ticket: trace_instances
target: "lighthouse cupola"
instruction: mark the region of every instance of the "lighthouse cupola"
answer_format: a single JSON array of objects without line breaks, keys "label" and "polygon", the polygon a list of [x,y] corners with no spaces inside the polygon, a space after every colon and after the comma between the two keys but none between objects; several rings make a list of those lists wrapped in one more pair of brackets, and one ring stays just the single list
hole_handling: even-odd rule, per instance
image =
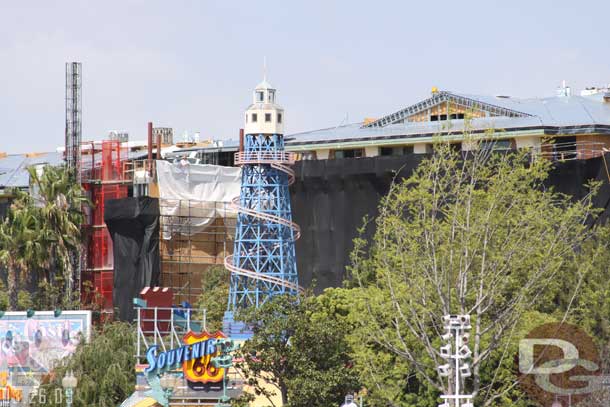
[{"label": "lighthouse cupola", "polygon": [[255,89],[253,95],[253,103],[247,109],[245,113],[245,134],[283,134],[284,116],[284,111],[282,107],[276,103],[276,90],[265,78]]}]

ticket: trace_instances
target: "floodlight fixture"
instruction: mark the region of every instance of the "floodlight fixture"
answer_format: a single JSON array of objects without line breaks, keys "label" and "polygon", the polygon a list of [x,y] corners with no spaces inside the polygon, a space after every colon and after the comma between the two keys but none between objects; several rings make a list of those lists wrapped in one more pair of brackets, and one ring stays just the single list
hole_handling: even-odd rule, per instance
[{"label": "floodlight fixture", "polygon": [[441,339],[444,341],[448,341],[452,339],[453,338],[453,334],[449,331],[448,330],[445,334],[441,335]]},{"label": "floodlight fixture", "polygon": [[452,355],[451,354],[452,348],[450,344],[443,346],[440,347],[440,354],[442,358],[447,359],[451,358]]},{"label": "floodlight fixture", "polygon": [[461,376],[464,377],[469,377],[471,376],[471,372],[469,364],[464,364],[460,366],[459,371]]},{"label": "floodlight fixture", "polygon": [[472,352],[468,346],[464,345],[459,349],[458,353],[461,358],[468,358],[472,356]]},{"label": "floodlight fixture", "polygon": [[448,377],[450,373],[450,366],[449,364],[446,364],[438,366],[438,371],[440,376],[444,377]]}]

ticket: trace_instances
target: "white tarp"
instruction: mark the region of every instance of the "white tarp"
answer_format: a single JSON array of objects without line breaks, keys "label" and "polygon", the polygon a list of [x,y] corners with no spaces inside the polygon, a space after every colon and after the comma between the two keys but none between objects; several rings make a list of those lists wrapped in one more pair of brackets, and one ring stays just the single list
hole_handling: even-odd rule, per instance
[{"label": "white tarp", "polygon": [[236,211],[230,207],[231,200],[240,195],[241,173],[241,168],[212,165],[189,164],[186,160],[176,163],[159,160],[156,163],[159,190],[160,206],[160,213],[163,218],[162,226],[164,239],[171,239],[172,233],[179,233],[185,235],[191,235],[201,232],[217,218],[236,217]]}]

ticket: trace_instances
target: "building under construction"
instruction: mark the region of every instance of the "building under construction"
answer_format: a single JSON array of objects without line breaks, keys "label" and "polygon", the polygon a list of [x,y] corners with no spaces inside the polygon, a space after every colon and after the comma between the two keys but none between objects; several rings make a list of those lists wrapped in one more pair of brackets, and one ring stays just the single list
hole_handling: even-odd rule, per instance
[{"label": "building under construction", "polygon": [[[583,193],[582,185],[590,178],[606,179],[603,157],[605,149],[610,148],[610,92],[607,88],[589,89],[581,95],[574,95],[568,87],[562,86],[553,97],[524,99],[504,96],[479,96],[436,90],[427,98],[377,119],[285,136],[284,150],[295,155],[295,182],[290,188],[293,218],[301,227],[301,239],[295,243],[299,283],[306,287],[315,278],[317,290],[341,284],[356,231],[364,215],[376,215],[378,199],[386,193],[392,180],[409,175],[423,157],[431,152],[435,137],[449,141],[459,150],[466,152],[474,146],[464,136],[464,132],[489,140],[480,147],[498,150],[528,149],[533,155],[556,161],[557,168],[550,181],[560,190],[576,196]],[[90,295],[109,313],[116,305],[111,291],[124,288],[117,282],[116,265],[117,253],[113,253],[111,234],[108,229],[108,203],[120,198],[137,208],[136,201],[152,198],[156,206],[147,207],[157,218],[155,241],[147,243],[148,257],[156,257],[158,275],[150,275],[147,281],[173,288],[177,304],[184,301],[194,304],[201,293],[201,277],[212,267],[224,268],[224,259],[233,253],[237,214],[230,201],[239,194],[241,171],[235,165],[235,154],[240,152],[240,140],[208,140],[186,139],[176,142],[171,128],[148,126],[146,141],[131,140],[124,131],[112,131],[105,141],[85,142],[80,140],[81,109],[79,104],[82,69],[69,65],[66,74],[66,148],[59,152],[24,156],[0,155],[0,209],[10,201],[9,188],[28,188],[26,168],[31,165],[56,165],[64,159],[79,170],[80,180],[93,203],[86,228],[88,239],[81,264],[83,295]],[[276,118],[261,112],[255,119],[263,124]],[[150,260],[138,263],[123,262],[120,266],[135,269]],[[76,156],[74,144],[81,146]],[[95,296],[85,288],[92,287]]]}]

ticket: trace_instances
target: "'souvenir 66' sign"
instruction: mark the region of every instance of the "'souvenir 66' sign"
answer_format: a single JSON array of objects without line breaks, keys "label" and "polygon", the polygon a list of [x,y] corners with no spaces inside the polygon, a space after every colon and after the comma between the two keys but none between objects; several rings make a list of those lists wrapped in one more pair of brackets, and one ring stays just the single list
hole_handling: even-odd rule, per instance
[{"label": "'souvenir 66' sign", "polygon": [[146,375],[157,374],[174,369],[181,364],[184,376],[189,382],[210,383],[220,382],[224,376],[224,368],[217,368],[212,365],[212,358],[219,356],[220,350],[216,345],[216,341],[221,338],[227,338],[222,332],[218,331],[212,334],[207,332],[195,333],[191,331],[183,337],[184,345],[180,347],[164,352],[159,352],[159,347],[154,345],[147,349],[146,356],[148,366],[144,371]]}]

